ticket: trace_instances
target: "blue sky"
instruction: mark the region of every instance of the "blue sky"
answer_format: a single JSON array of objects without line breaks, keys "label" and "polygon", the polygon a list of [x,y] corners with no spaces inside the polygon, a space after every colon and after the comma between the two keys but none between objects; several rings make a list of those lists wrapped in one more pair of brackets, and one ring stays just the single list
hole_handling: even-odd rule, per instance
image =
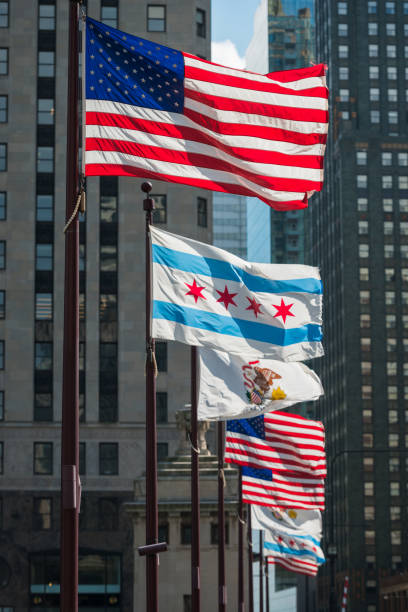
[{"label": "blue sky", "polygon": [[[247,47],[252,37],[254,16],[256,8],[260,4],[260,0],[212,0],[212,33],[213,49],[213,61],[217,62],[217,54],[220,50],[219,43],[223,43],[222,51],[224,56],[224,61],[218,60],[219,63],[223,63],[229,65],[225,58],[230,58],[239,68],[239,58],[243,59]],[[231,44],[225,43],[229,40]]]}]

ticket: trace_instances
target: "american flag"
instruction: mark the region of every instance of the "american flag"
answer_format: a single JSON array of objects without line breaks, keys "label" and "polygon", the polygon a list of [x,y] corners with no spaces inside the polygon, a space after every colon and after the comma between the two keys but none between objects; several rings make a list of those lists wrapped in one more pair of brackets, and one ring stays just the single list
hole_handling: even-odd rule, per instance
[{"label": "american flag", "polygon": [[225,461],[257,468],[262,468],[282,472],[299,472],[306,475],[322,478],[326,477],[326,464],[324,444],[324,427],[322,423],[287,413],[276,411],[248,419],[240,419],[228,421],[226,435]]},{"label": "american flag", "polygon": [[205,60],[123,32],[87,17],[86,40],[86,138],[85,175],[119,175],[143,177],[185,184],[205,189],[258,197],[274,208],[281,210],[304,208],[310,196],[323,187],[323,162],[328,126],[328,97],[324,65],[263,75],[225,67]]},{"label": "american flag", "polygon": [[315,477],[296,472],[280,472],[269,469],[260,469],[242,466],[242,498],[245,503],[282,508],[317,509],[324,510],[324,480],[319,477]]},{"label": "american flag", "polygon": [[314,576],[316,576],[318,571],[318,566],[316,562],[312,561],[305,561],[305,560],[287,556],[283,557],[275,557],[267,556],[267,563],[275,565],[279,565],[283,567],[288,570],[298,573]]}]

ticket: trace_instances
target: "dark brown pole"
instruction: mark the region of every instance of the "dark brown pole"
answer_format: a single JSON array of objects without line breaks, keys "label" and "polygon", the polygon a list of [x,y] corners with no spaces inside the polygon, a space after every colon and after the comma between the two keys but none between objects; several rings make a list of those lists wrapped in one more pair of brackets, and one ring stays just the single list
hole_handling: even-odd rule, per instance
[{"label": "dark brown pole", "polygon": [[261,529],[259,532],[259,590],[260,612],[264,612],[264,603],[263,580],[263,532]]},{"label": "dark brown pole", "polygon": [[[154,200],[148,196],[153,186],[148,181],[142,184],[142,191],[146,193],[147,197],[143,202],[143,208],[146,213],[146,250],[145,254],[146,276],[146,407],[146,545],[158,543],[158,501],[157,478],[157,442],[156,419],[156,391],[155,342],[151,335],[151,293],[152,289],[151,268],[151,248],[149,228],[152,223]],[[158,612],[158,552],[151,552],[146,555],[146,612]]]},{"label": "dark brown pole", "polygon": [[265,557],[264,564],[265,562],[265,571],[266,591],[266,612],[270,612],[270,606],[269,585],[269,568],[268,557]]},{"label": "dark brown pole", "polygon": [[244,527],[243,512],[242,489],[242,469],[239,465],[238,490],[238,540],[238,612],[245,612],[244,585],[244,556],[243,535]]},{"label": "dark brown pole", "polygon": [[191,492],[192,514],[192,531],[191,564],[192,612],[200,612],[200,512],[199,489],[199,468],[198,441],[197,406],[197,347],[192,345],[191,350]]},{"label": "dark brown pole", "polygon": [[[78,612],[78,528],[79,488],[78,472],[79,460],[79,317],[78,301],[79,297],[79,242],[78,219],[76,215],[65,233],[64,324],[63,349],[62,416],[61,439],[61,592],[60,603],[62,612]],[[78,191],[78,15],[78,2],[70,0],[69,17],[67,124],[66,195],[66,221],[69,220],[75,208]]]},{"label": "dark brown pole", "polygon": [[224,497],[224,485],[225,481],[224,470],[224,422],[220,420],[217,424],[218,444],[218,575],[219,597],[219,612],[226,612],[227,598],[227,591],[225,575],[225,520]]},{"label": "dark brown pole", "polygon": [[247,528],[248,550],[248,587],[249,593],[249,612],[254,612],[254,607],[253,584],[253,549],[252,536],[251,513],[251,505],[247,504]]}]

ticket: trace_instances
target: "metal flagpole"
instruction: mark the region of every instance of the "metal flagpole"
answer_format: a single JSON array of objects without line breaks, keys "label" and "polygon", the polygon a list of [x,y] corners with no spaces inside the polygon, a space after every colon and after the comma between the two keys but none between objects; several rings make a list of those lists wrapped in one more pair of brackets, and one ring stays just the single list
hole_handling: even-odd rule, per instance
[{"label": "metal flagpole", "polygon": [[146,213],[146,250],[145,254],[146,276],[146,294],[145,298],[146,306],[146,542],[147,548],[146,559],[146,612],[158,612],[158,554],[157,549],[148,547],[158,543],[158,503],[157,480],[157,449],[156,412],[156,377],[157,369],[155,355],[155,342],[151,335],[151,293],[152,289],[151,266],[151,248],[149,228],[152,223],[154,200],[148,196],[153,186],[148,182],[144,182],[141,188],[147,195],[143,202],[143,208]]},{"label": "metal flagpole", "polygon": [[78,125],[78,6],[77,0],[69,0],[69,48],[68,71],[67,122],[66,200],[66,222],[71,221],[65,232],[64,318],[61,447],[61,588],[60,604],[62,612],[78,612],[78,514],[80,489],[78,472],[79,462],[79,314],[78,306],[79,292],[79,241],[78,218],[75,212],[78,193],[78,148],[79,144]]},{"label": "metal flagpole", "polygon": [[224,422],[220,420],[217,424],[218,444],[218,575],[219,597],[219,612],[226,612],[227,596],[227,590],[225,576],[225,521],[224,498],[224,487],[225,483],[224,468]]},{"label": "metal flagpole", "polygon": [[270,612],[270,607],[269,586],[269,568],[268,557],[266,557],[265,560],[265,571],[266,591],[266,612]]},{"label": "metal flagpole", "polygon": [[248,569],[249,603],[249,612],[254,612],[253,582],[253,547],[252,536],[251,513],[251,505],[247,504],[247,528],[248,550]]},{"label": "metal flagpole", "polygon": [[242,489],[242,469],[239,465],[238,492],[239,497],[238,506],[238,612],[245,612],[244,585],[244,558],[243,535],[244,527],[243,512]]},{"label": "metal flagpole", "polygon": [[191,450],[191,492],[192,514],[192,534],[191,557],[191,577],[192,599],[192,612],[200,612],[200,512],[199,489],[199,460],[198,437],[197,410],[197,347],[192,345],[191,350]]},{"label": "metal flagpole", "polygon": [[264,608],[263,575],[263,532],[261,529],[259,532],[259,588],[260,612],[264,612]]}]

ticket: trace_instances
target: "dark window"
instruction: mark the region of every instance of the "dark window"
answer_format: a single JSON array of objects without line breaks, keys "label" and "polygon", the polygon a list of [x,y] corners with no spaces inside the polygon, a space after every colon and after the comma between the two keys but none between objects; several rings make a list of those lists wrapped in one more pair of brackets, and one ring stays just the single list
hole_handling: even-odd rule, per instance
[{"label": "dark window", "polygon": [[0,2],[0,28],[7,28],[9,25],[9,4],[8,0],[4,0]]},{"label": "dark window", "polygon": [[54,147],[40,146],[37,149],[37,173],[52,173],[54,168]]},{"label": "dark window", "polygon": [[153,213],[153,224],[162,224],[167,223],[167,195],[151,195],[155,203],[155,207]]},{"label": "dark window", "polygon": [[168,419],[167,396],[167,392],[156,392],[156,411],[157,423],[167,423]]},{"label": "dark window", "polygon": [[157,460],[160,461],[164,461],[168,456],[168,443],[166,442],[158,442],[157,445]]},{"label": "dark window", "polygon": [[50,78],[55,76],[55,55],[54,51],[39,51],[38,56],[38,77],[46,77]]},{"label": "dark window", "polygon": [[100,294],[100,321],[117,321],[117,294]]},{"label": "dark window", "polygon": [[0,421],[3,421],[4,419],[5,407],[4,395],[4,391],[0,391]]},{"label": "dark window", "polygon": [[185,544],[186,545],[191,544],[192,536],[191,521],[189,518],[185,517],[183,519],[182,517],[181,528],[181,544]]},{"label": "dark window", "polygon": [[51,31],[55,30],[55,5],[50,3],[43,3],[45,4],[40,3],[39,10],[39,30],[46,30]]},{"label": "dark window", "polygon": [[52,498],[34,498],[33,515],[33,530],[48,530],[52,529]]},{"label": "dark window", "polygon": [[4,220],[6,219],[7,211],[7,192],[0,192],[0,220]]},{"label": "dark window", "polygon": [[192,595],[190,594],[184,594],[183,597],[183,612],[192,612]]},{"label": "dark window", "polygon": [[0,319],[4,319],[5,317],[5,310],[6,302],[5,304],[6,294],[5,290],[0,290]]},{"label": "dark window", "polygon": [[1,142],[0,147],[0,171],[6,171],[7,169],[7,144]]},{"label": "dark window", "polygon": [[118,443],[99,443],[99,471],[101,475],[118,475]]},{"label": "dark window", "polygon": [[53,472],[53,442],[34,442],[34,474],[39,475],[51,475]]},{"label": "dark window", "polygon": [[162,522],[159,518],[158,533],[158,541],[161,542],[165,542],[169,543],[169,523],[163,520]]},{"label": "dark window", "polygon": [[35,342],[35,370],[51,370],[53,361],[53,342]]},{"label": "dark window", "polygon": [[0,269],[5,269],[6,265],[6,245],[5,241],[0,241]]},{"label": "dark window", "polygon": [[113,195],[101,195],[100,202],[100,218],[101,222],[108,223],[117,223],[117,196]]},{"label": "dark window", "polygon": [[0,445],[0,474],[3,474],[4,472],[4,444],[1,440]]},{"label": "dark window", "polygon": [[8,48],[0,48],[0,75],[7,75],[8,73]]},{"label": "dark window", "polygon": [[158,32],[166,32],[166,5],[152,5],[147,5],[147,31]]},{"label": "dark window", "polygon": [[35,320],[51,320],[53,317],[53,293],[35,293]]},{"label": "dark window", "polygon": [[109,372],[116,371],[117,367],[117,343],[100,343],[100,370],[103,372]]},{"label": "dark window", "polygon": [[53,195],[37,195],[36,218],[37,221],[53,221]]},{"label": "dark window", "polygon": [[52,270],[53,264],[53,244],[36,244],[36,270],[48,271]]},{"label": "dark window", "polygon": [[82,475],[86,474],[86,443],[84,442],[80,442],[79,445],[79,474]]},{"label": "dark window", "polygon": [[159,372],[167,372],[167,343],[160,341],[156,341],[155,346],[155,353],[157,365]]},{"label": "dark window", "polygon": [[118,28],[118,0],[101,0],[101,21],[105,24],[114,28]]},{"label": "dark window", "polygon": [[[216,545],[218,544],[218,524],[216,523],[211,523],[211,544]],[[225,544],[229,544],[229,526],[227,522],[225,522]]]},{"label": "dark window", "polygon": [[100,270],[103,272],[111,272],[117,270],[117,245],[109,245],[105,244],[100,246]]},{"label": "dark window", "polygon": [[118,500],[115,498],[100,498],[98,501],[98,530],[106,530],[113,531],[118,529],[119,516],[118,505]]},{"label": "dark window", "polygon": [[6,95],[0,95],[0,123],[6,123],[8,120],[8,96]]},{"label": "dark window", "polygon": [[0,496],[0,530],[4,529],[3,528],[3,500]]},{"label": "dark window", "polygon": [[84,393],[79,392],[79,421],[81,422],[85,422],[86,413],[85,412],[85,393]]},{"label": "dark window", "polygon": [[3,370],[5,366],[5,344],[4,340],[0,340],[0,370]]},{"label": "dark window", "polygon": [[202,37],[206,37],[206,14],[204,10],[200,9],[196,9],[196,32],[197,36]]},{"label": "dark window", "polygon": [[35,393],[34,402],[34,421],[53,421],[53,414],[52,393]]},{"label": "dark window", "polygon": [[54,99],[50,98],[38,98],[37,123],[40,125],[54,125],[54,117],[55,113],[54,106]]},{"label": "dark window", "polygon": [[198,197],[197,200],[197,222],[199,226],[203,227],[207,227],[207,200],[206,198]]}]

